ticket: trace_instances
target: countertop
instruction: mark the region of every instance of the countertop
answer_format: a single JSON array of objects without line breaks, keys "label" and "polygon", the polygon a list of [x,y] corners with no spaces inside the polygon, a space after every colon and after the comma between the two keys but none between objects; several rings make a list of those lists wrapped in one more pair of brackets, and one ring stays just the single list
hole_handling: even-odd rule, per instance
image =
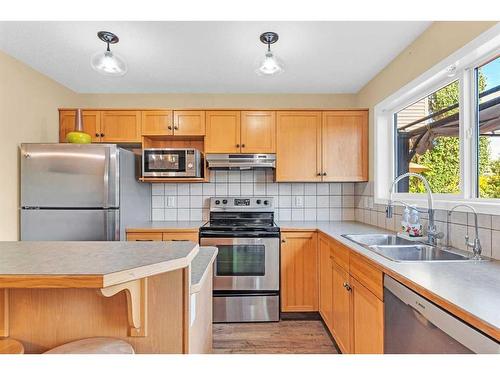
[{"label": "countertop", "polygon": [[197,230],[207,222],[205,221],[144,221],[140,222],[136,222],[128,224],[125,232],[142,232],[146,231],[148,232],[157,231],[161,232],[176,231]]},{"label": "countertop", "polygon": [[58,287],[101,288],[186,267],[192,262],[199,250],[199,246],[194,243],[185,241],[179,242],[89,242],[67,241],[22,241],[20,242],[0,242],[0,288],[14,288],[23,287],[27,288]]},{"label": "countertop", "polygon": [[206,277],[211,277],[208,271],[216,256],[219,250],[215,247],[201,247],[198,253],[191,263],[191,293],[197,293],[200,289],[202,284]]},{"label": "countertop", "polygon": [[500,340],[500,261],[474,262],[420,262],[404,263],[389,260],[341,236],[343,234],[382,233],[391,233],[390,231],[357,222],[304,222],[289,221],[277,223],[281,230],[293,229],[312,230],[316,229],[366,257],[378,264],[391,276],[395,276],[410,287],[414,284],[426,290],[439,301],[451,304],[465,313],[462,320],[471,315],[484,324],[489,334]]}]

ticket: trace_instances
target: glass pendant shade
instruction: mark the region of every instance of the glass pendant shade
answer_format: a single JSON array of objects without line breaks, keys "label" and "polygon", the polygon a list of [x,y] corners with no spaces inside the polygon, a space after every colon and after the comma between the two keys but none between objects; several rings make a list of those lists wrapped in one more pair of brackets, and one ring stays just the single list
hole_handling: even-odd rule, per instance
[{"label": "glass pendant shade", "polygon": [[264,58],[260,60],[258,66],[257,71],[256,69],[257,74],[266,76],[273,75],[281,74],[284,70],[284,65],[282,61],[274,55],[272,51],[268,50],[266,53]]},{"label": "glass pendant shade", "polygon": [[126,74],[128,69],[127,65],[123,58],[109,50],[104,51],[106,52],[99,52],[93,55],[91,59],[91,65],[94,70],[101,74],[108,76],[122,76]]}]

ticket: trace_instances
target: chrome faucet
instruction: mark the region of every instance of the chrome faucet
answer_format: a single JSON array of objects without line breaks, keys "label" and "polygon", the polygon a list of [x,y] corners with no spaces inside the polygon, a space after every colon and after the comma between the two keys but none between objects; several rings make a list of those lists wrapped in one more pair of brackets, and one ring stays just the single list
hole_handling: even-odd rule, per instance
[{"label": "chrome faucet", "polygon": [[[445,235],[441,232],[437,232],[434,215],[435,213],[433,206],[433,201],[432,192],[429,184],[426,178],[418,173],[409,172],[399,176],[394,180],[390,189],[389,196],[389,200],[386,209],[386,217],[391,219],[393,211],[393,191],[394,187],[398,182],[404,178],[415,177],[420,179],[423,183],[427,194],[428,202],[428,207],[427,211],[428,215],[428,225],[427,229],[428,243],[433,246],[437,246],[437,239],[441,239]],[[406,206],[408,206],[407,204],[401,201],[397,201]]]},{"label": "chrome faucet", "polygon": [[475,237],[473,242],[469,242],[469,237],[467,234],[465,237],[465,244],[467,248],[472,248],[473,252],[473,256],[472,259],[477,260],[481,260],[481,256],[482,248],[479,237],[478,230],[478,218],[476,210],[471,206],[467,204],[458,204],[449,210],[447,216],[447,237],[446,244],[447,248],[450,248],[450,221],[451,215],[454,210],[459,207],[464,207],[468,208],[472,211],[474,215],[475,225]]}]

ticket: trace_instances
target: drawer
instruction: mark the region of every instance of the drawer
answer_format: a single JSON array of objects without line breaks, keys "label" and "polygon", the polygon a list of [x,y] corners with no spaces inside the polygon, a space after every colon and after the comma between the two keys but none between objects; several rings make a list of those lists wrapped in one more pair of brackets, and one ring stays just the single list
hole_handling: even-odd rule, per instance
[{"label": "drawer", "polygon": [[198,231],[194,232],[164,232],[162,238],[163,241],[191,241],[197,243],[199,238]]},{"label": "drawer", "polygon": [[344,269],[344,270],[349,271],[350,255],[351,251],[349,248],[334,240],[332,240],[331,244],[332,248],[333,258],[334,262]]},{"label": "drawer", "polygon": [[351,251],[350,260],[350,272],[351,276],[355,278],[359,282],[368,289],[376,296],[381,300],[383,300],[383,275],[382,271],[377,268],[374,264],[361,255]]},{"label": "drawer", "polygon": [[147,233],[145,232],[140,232],[142,233],[136,232],[138,233],[127,233],[127,241],[162,241],[162,233],[156,232]]}]

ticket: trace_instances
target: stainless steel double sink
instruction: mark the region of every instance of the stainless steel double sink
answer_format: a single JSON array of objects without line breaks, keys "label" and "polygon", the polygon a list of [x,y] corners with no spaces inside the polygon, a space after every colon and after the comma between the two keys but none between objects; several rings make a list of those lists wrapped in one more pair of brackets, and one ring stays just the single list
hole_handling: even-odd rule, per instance
[{"label": "stainless steel double sink", "polygon": [[374,252],[391,260],[399,262],[417,262],[440,261],[476,261],[463,252],[461,254],[459,250],[451,249],[446,249],[404,239],[392,234],[346,234],[342,236]]}]

